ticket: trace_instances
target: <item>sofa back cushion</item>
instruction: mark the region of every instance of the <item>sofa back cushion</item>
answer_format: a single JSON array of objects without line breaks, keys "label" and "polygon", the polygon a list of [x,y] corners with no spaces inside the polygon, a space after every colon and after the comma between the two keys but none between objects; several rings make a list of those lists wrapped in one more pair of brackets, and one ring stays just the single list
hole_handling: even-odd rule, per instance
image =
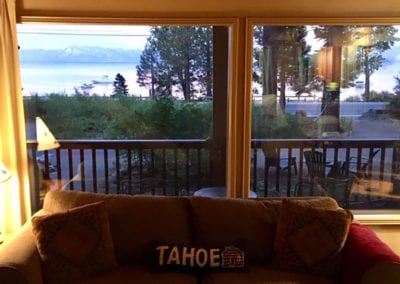
[{"label": "sofa back cushion", "polygon": [[124,263],[129,262],[141,262],[145,261],[152,263],[152,254],[155,242],[191,243],[190,217],[188,213],[189,205],[189,201],[187,198],[156,196],[143,196],[139,195],[127,198],[120,196],[113,198],[110,202],[110,217],[111,229],[115,244],[117,259]]},{"label": "sofa back cushion", "polygon": [[63,190],[52,190],[47,193],[44,200],[43,206],[43,210],[48,214],[63,212],[68,210],[72,208],[78,207],[86,204],[98,202],[107,200],[112,197],[108,195],[98,194],[79,192]]},{"label": "sofa back cushion", "polygon": [[268,261],[272,255],[275,235],[276,219],[274,212],[266,207],[262,202],[250,199],[231,199],[223,198],[191,197],[192,223],[194,241],[196,245],[209,247],[239,243],[244,243],[247,249],[245,251],[250,263],[254,263]]},{"label": "sofa back cushion", "polygon": [[289,197],[291,198],[283,197],[273,197],[257,198],[257,200],[261,201],[266,207],[272,210],[277,221],[280,216],[282,208],[282,201],[287,199],[292,202],[309,206],[313,208],[322,209],[337,209],[340,207],[334,198],[323,196],[311,196],[309,197]]},{"label": "sofa back cushion", "polygon": [[121,195],[110,195],[65,191],[54,191],[48,193],[45,199],[44,206],[45,211],[51,213],[63,211],[81,205],[98,201],[104,200],[109,217],[110,228],[115,250],[116,257],[118,264],[124,264],[138,262],[152,262],[151,258],[154,247],[154,242],[191,243],[191,234],[189,213],[189,199],[181,197],[149,196],[139,195],[135,196]]}]

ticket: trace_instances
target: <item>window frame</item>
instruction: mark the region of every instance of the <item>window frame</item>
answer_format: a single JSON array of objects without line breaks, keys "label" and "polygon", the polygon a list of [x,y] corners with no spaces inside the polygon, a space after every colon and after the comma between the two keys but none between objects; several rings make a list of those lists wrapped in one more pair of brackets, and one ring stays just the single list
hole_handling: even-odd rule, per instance
[{"label": "window frame", "polygon": [[[400,17],[364,18],[312,18],[283,18],[237,17],[169,18],[115,18],[93,17],[66,17],[20,16],[19,23],[97,24],[118,25],[201,25],[228,26],[230,35],[229,42],[228,94],[227,103],[228,119],[227,126],[227,157],[226,164],[227,168],[226,175],[227,197],[240,198],[248,198],[248,190],[244,190],[250,187],[251,176],[250,172],[251,164],[251,110],[252,94],[251,90],[252,80],[253,29],[255,25],[384,25],[400,25]],[[376,212],[352,210],[357,220],[366,224],[381,225],[390,224],[400,225],[400,212]]]},{"label": "window frame", "polygon": [[[335,25],[339,26],[346,25],[400,25],[400,17],[392,18],[260,18],[247,18],[247,26],[248,56],[250,56],[249,61],[252,61],[252,53],[248,54],[253,51],[254,26],[260,25],[279,26],[291,26],[314,25]],[[370,225],[400,225],[400,208],[397,210],[351,210],[356,220],[363,224]],[[252,79],[252,66],[251,64],[249,70],[247,70],[247,74],[249,82],[247,82],[246,94],[247,104],[251,105],[252,97],[251,83]],[[250,107],[246,113],[246,119],[250,124],[246,126],[249,128],[247,140],[251,140],[251,109]],[[250,180],[249,178],[248,184],[250,184]]]},{"label": "window frame", "polygon": [[124,25],[197,25],[224,26],[229,28],[228,71],[227,126],[227,157],[226,164],[227,168],[226,175],[227,196],[232,197],[242,197],[248,194],[243,188],[243,181],[245,181],[238,172],[242,173],[243,157],[235,153],[239,152],[237,148],[242,148],[239,143],[235,143],[236,137],[243,137],[240,132],[242,128],[237,125],[241,122],[240,117],[244,117],[241,108],[243,104],[243,89],[244,80],[241,80],[244,68],[242,68],[243,60],[242,54],[245,49],[243,34],[247,31],[242,27],[246,19],[228,18],[114,18],[92,17],[52,17],[30,16],[22,16],[19,20],[19,24],[29,23],[46,24],[61,24]]}]

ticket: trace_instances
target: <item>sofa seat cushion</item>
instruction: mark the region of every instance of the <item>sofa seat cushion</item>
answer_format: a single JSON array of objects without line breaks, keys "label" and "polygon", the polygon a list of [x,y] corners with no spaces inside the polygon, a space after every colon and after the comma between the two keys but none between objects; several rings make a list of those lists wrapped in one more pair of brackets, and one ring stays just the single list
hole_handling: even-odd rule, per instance
[{"label": "sofa seat cushion", "polygon": [[246,255],[250,263],[263,262],[268,261],[272,256],[275,236],[276,220],[275,214],[260,201],[249,199],[240,199],[214,198],[204,197],[192,197],[191,202],[193,231],[194,241],[197,246],[209,247],[225,245],[238,244],[246,251]]},{"label": "sofa seat cushion", "polygon": [[332,284],[337,283],[333,280],[320,276],[302,273],[297,273],[279,270],[270,265],[253,265],[249,267],[247,272],[218,272],[209,274],[203,276],[202,281],[203,284],[222,284],[226,283],[233,284],[240,284],[244,283],[249,284],[258,284],[262,283],[275,284]]},{"label": "sofa seat cushion", "polygon": [[137,284],[149,284],[153,283],[162,284],[164,283],[169,284],[173,283],[176,284],[194,284],[198,283],[197,280],[196,275],[194,274],[179,272],[159,272],[155,271],[148,265],[141,265],[129,265],[120,267],[112,272],[105,274],[89,278],[83,279],[74,283],[85,284],[111,284],[124,284],[128,283]]}]

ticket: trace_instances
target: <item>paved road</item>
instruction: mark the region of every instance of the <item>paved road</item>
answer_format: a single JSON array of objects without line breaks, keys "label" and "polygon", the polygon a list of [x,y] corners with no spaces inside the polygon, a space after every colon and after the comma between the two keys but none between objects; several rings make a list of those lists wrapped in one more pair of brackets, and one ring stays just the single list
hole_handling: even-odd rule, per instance
[{"label": "paved road", "polygon": [[387,138],[400,139],[400,124],[398,121],[397,123],[391,120],[375,119],[353,119],[353,125],[352,138],[370,138],[374,139]]},{"label": "paved road", "polygon": [[[384,108],[387,103],[381,102],[340,102],[340,117],[359,117],[363,114],[367,112],[371,109],[378,110],[384,109]],[[308,116],[315,117],[320,115],[321,111],[321,103],[317,102],[288,102],[286,105],[286,112],[294,114],[298,111],[304,111]]]}]

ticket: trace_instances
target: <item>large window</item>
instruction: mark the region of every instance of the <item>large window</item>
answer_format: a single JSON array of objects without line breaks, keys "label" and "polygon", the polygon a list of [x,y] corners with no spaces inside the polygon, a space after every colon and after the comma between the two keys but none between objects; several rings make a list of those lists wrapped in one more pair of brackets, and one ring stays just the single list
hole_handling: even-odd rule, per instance
[{"label": "large window", "polygon": [[[226,99],[228,92],[228,27],[204,25],[178,26],[88,25],[20,24],[18,30],[23,92],[27,123],[27,135],[30,142],[37,142],[39,151],[35,151],[35,143],[29,143],[31,161],[37,169],[35,183],[43,191],[53,188],[112,193],[182,195],[190,195],[204,186],[225,186],[226,108]],[[59,142],[47,148],[41,148],[39,124]]]},{"label": "large window", "polygon": [[400,26],[384,25],[292,25],[254,25],[252,95],[252,188],[261,195],[276,196],[328,195],[336,198],[343,207],[354,209],[400,209],[400,189],[399,152],[400,118],[398,110],[400,106]]},{"label": "large window", "polygon": [[[19,25],[19,35],[23,92],[28,121],[40,116],[60,143],[60,148],[48,151],[39,151],[35,159],[44,170],[42,178],[60,181],[62,187],[76,190],[138,194],[190,195],[203,187],[225,185],[226,172],[244,173],[243,177],[228,176],[237,195],[247,178],[246,143],[251,140],[251,172],[249,188],[258,196],[294,196],[325,195],[334,197],[344,208],[372,210],[385,209],[400,210],[399,130],[398,95],[400,91],[399,38],[400,25],[314,25],[256,24],[250,19],[252,45],[242,45],[247,33],[237,27],[204,25],[141,26],[123,25]],[[251,79],[251,137],[246,137],[248,95],[241,91],[248,88],[245,63],[251,51],[252,62]],[[229,120],[231,149],[228,153],[232,163],[226,167],[227,116]],[[245,50],[242,46],[252,46],[252,50]],[[228,92],[234,95],[227,100]]]}]

